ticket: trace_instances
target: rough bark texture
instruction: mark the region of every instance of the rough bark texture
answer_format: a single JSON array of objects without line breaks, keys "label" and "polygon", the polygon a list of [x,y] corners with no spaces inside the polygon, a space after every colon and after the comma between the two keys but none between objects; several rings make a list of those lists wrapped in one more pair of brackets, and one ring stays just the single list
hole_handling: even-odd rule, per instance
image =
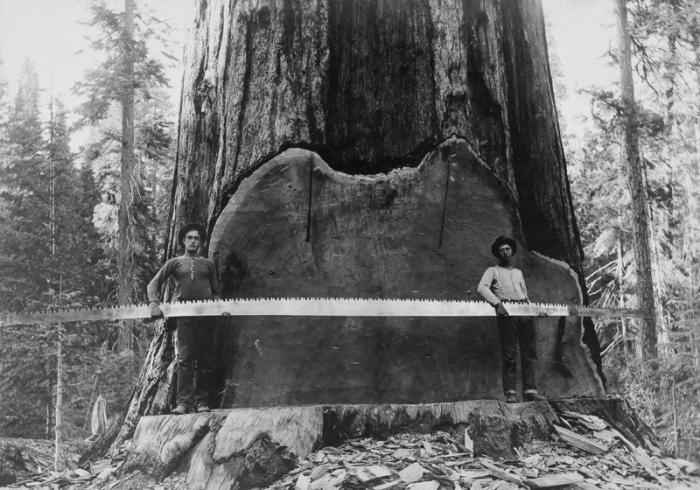
[{"label": "rough bark texture", "polygon": [[655,296],[651,255],[651,236],[645,172],[639,153],[637,112],[634,91],[629,28],[627,21],[627,2],[623,0],[616,0],[622,105],[623,105],[621,137],[622,158],[625,166],[632,206],[637,286],[639,307],[647,316],[642,320],[642,360],[651,361],[658,357],[657,343],[656,301]]},{"label": "rough bark texture", "polygon": [[[133,51],[134,35],[134,0],[125,0],[123,40],[124,48],[124,79],[122,89],[122,113],[120,195],[120,204],[118,212],[119,246],[119,254],[118,261],[119,275],[118,294],[119,304],[123,306],[133,304],[134,290],[134,245],[133,220],[129,213],[138,198],[136,186],[137,177],[135,170],[134,141],[135,130],[134,125],[134,93],[135,89],[134,74],[134,55]],[[134,321],[123,319],[120,323],[120,329],[118,342],[120,353],[131,353]]]},{"label": "rough bark texture", "polygon": [[[317,295],[475,299],[474,286],[490,263],[489,243],[502,232],[515,235],[521,245],[518,257],[536,301],[581,300],[576,281],[564,267],[533,252],[562,261],[580,273],[582,255],[572,209],[551,86],[540,2],[429,0],[423,1],[295,0],[247,1],[199,0],[196,5],[187,51],[168,255],[177,254],[175,235],[182,222],[201,221],[218,241],[208,251],[218,262],[226,296]],[[494,325],[482,321],[378,320],[315,321],[254,321],[221,327],[219,386],[224,406],[333,402],[440,401],[499,396],[499,357]],[[552,396],[600,394],[602,388],[580,344],[581,328],[575,321],[543,320],[541,381]],[[148,397],[168,398],[141,379],[129,412],[132,421],[153,406]],[[595,359],[599,347],[590,321],[584,337]],[[283,165],[289,148],[309,149]],[[150,373],[151,363],[141,376],[158,379],[166,372]]]},{"label": "rough bark texture", "polygon": [[353,174],[371,174],[418,163],[440,142],[456,134],[470,143],[517,200],[529,247],[579,268],[581,251],[572,211],[551,86],[541,6],[538,1],[360,1],[346,0],[310,2],[280,0],[263,3],[248,1],[231,3],[218,0],[200,3],[188,44],[171,233],[171,253],[175,253],[177,225],[188,219],[206,222],[210,231],[244,176],[290,145],[312,148],[334,169]]},{"label": "rough bark texture", "polygon": [[161,478],[175,470],[187,472],[187,481],[192,487],[219,488],[250,488],[265,487],[295,467],[296,457],[304,457],[321,445],[323,419],[321,407],[295,407],[291,408],[250,409],[214,412],[196,415],[148,417],[142,418],[134,435],[132,451],[122,472],[127,473],[139,470]]}]

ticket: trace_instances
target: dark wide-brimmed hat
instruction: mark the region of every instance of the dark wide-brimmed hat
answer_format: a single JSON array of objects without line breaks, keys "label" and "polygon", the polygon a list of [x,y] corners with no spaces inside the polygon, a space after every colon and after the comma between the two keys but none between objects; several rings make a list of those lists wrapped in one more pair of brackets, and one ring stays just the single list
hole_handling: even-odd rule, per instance
[{"label": "dark wide-brimmed hat", "polygon": [[497,238],[494,242],[491,247],[492,254],[496,257],[500,259],[498,252],[498,250],[502,245],[506,244],[510,246],[514,256],[517,251],[517,243],[512,239],[508,237],[502,235]]},{"label": "dark wide-brimmed hat", "polygon": [[197,223],[192,222],[186,224],[182,226],[178,233],[178,243],[183,244],[186,234],[190,231],[194,230],[198,232],[200,236],[202,242],[206,241],[206,231],[204,227]]}]

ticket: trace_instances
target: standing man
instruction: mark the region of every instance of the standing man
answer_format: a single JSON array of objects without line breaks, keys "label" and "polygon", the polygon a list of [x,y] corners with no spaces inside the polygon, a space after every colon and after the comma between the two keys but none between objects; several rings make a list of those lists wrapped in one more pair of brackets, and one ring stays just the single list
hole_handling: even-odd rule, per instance
[{"label": "standing man", "polygon": [[499,259],[499,264],[486,270],[478,286],[478,292],[483,299],[495,307],[497,315],[497,326],[499,331],[502,353],[502,381],[507,403],[516,403],[516,374],[518,345],[519,343],[522,372],[523,401],[546,401],[545,397],[538,394],[536,384],[536,331],[533,317],[510,317],[503,303],[512,302],[529,303],[526,286],[522,272],[511,265],[512,256],[517,252],[517,244],[513,239],[500,235],[491,246],[492,254]]},{"label": "standing man", "polygon": [[[151,318],[158,318],[164,316],[158,301],[160,288],[171,276],[174,280],[176,287],[173,301],[219,300],[220,296],[216,268],[214,262],[201,256],[200,251],[206,240],[206,231],[200,224],[188,223],[181,228],[178,234],[178,241],[185,249],[184,255],[168,260],[149,284],[147,288]],[[178,415],[194,412],[206,412],[210,410],[207,404],[211,366],[211,352],[213,344],[214,325],[211,317],[179,317],[177,321],[177,356],[178,370],[177,407],[170,413]]]}]

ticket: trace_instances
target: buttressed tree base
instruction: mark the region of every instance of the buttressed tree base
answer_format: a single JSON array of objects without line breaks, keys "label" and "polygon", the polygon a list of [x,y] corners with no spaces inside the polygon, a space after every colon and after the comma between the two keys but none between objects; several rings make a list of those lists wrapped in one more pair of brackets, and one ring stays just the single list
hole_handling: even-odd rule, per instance
[{"label": "buttressed tree base", "polygon": [[[185,56],[185,72],[167,256],[179,254],[174,234],[184,222],[204,222],[212,239],[207,254],[217,262],[225,297],[321,296],[392,298],[476,299],[476,285],[485,268],[495,262],[489,247],[496,235],[511,234],[520,244],[516,258],[535,301],[581,301],[585,285],[581,274],[582,252],[574,217],[551,85],[542,11],[539,1],[481,0],[400,1],[388,0],[250,1],[197,0]],[[500,397],[500,355],[494,319],[263,318],[219,319],[215,406],[240,407],[326,403],[433,402]],[[551,397],[602,395],[604,390],[597,374],[599,347],[591,321],[549,318],[539,320],[540,390]],[[166,413],[173,368],[172,335],[160,329],[156,335],[117,441],[130,436],[140,415]]]}]

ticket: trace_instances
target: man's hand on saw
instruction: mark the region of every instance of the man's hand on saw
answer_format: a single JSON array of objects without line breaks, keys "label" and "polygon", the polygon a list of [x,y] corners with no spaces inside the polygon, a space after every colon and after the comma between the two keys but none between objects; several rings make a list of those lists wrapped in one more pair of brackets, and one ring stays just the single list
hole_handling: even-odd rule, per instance
[{"label": "man's hand on saw", "polygon": [[497,315],[502,316],[509,316],[509,315],[502,302],[499,302],[495,307]]},{"label": "man's hand on saw", "polygon": [[152,319],[161,318],[165,315],[163,313],[159,306],[159,302],[151,302],[150,305],[150,316]]}]

